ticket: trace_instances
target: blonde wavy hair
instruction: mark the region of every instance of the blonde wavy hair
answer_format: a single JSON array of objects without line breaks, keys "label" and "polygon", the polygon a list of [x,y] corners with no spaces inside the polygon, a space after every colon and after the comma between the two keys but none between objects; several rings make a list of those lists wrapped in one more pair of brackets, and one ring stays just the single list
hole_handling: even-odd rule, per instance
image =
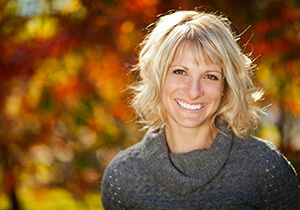
[{"label": "blonde wavy hair", "polygon": [[190,42],[196,59],[204,59],[208,57],[211,62],[220,66],[223,72],[224,88],[224,94],[219,108],[214,115],[210,125],[215,129],[216,118],[228,124],[228,128],[232,130],[237,137],[244,137],[250,128],[255,128],[260,118],[259,113],[263,111],[253,104],[262,97],[263,92],[255,87],[252,81],[251,76],[255,66],[250,58],[247,54],[243,53],[237,42],[239,37],[232,30],[230,21],[224,16],[210,13],[194,11],[178,11],[160,17],[157,22],[153,24],[153,29],[146,36],[140,46],[139,61],[133,70],[139,73],[139,80],[132,86],[133,92],[132,106],[135,110],[140,123],[144,124],[145,129],[151,126],[158,127],[165,123],[166,112],[161,100],[161,93],[167,72],[172,61],[176,53],[182,54],[183,48],[186,42]]}]

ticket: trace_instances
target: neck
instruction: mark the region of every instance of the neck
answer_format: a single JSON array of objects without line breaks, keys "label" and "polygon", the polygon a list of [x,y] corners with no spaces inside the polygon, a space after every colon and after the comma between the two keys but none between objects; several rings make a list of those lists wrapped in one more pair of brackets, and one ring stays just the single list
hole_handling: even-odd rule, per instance
[{"label": "neck", "polygon": [[171,153],[184,153],[199,149],[208,149],[211,145],[217,134],[217,131],[212,128],[208,122],[207,125],[201,125],[200,127],[192,128],[187,128],[179,126],[170,125],[169,123],[166,123],[165,130],[166,139],[169,149]]}]

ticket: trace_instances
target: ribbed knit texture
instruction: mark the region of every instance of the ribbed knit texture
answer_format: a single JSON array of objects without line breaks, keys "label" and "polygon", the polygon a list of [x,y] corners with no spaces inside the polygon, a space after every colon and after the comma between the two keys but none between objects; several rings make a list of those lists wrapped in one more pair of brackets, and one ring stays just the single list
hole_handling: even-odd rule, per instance
[{"label": "ribbed knit texture", "polygon": [[251,136],[241,140],[223,126],[219,126],[223,133],[219,133],[209,149],[205,150],[195,150],[187,153],[175,154],[169,154],[164,135],[164,126],[157,130],[149,130],[141,142],[119,153],[108,166],[105,171],[102,183],[102,202],[105,209],[258,209],[298,209],[299,189],[296,179],[295,171],[289,163],[271,143]]}]

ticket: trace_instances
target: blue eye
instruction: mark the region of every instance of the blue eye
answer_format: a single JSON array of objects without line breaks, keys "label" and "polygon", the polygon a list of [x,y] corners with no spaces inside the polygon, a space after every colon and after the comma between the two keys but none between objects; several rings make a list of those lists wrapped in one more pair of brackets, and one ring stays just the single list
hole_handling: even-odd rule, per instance
[{"label": "blue eye", "polygon": [[174,70],[173,73],[180,75],[186,74],[187,73],[183,70]]},{"label": "blue eye", "polygon": [[216,76],[212,75],[208,74],[210,75],[206,75],[204,78],[212,80],[219,80]]}]

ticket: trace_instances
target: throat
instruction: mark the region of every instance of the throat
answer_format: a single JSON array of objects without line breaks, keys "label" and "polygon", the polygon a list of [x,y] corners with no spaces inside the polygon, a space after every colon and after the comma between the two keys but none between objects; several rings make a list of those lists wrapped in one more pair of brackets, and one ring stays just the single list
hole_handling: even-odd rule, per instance
[{"label": "throat", "polygon": [[165,130],[166,141],[168,145],[169,151],[171,153],[186,153],[195,150],[203,149],[201,150],[209,149],[212,143],[216,137],[218,132],[212,129],[208,130],[196,129],[195,130],[187,128],[185,129],[173,129],[170,127],[166,125]]}]

